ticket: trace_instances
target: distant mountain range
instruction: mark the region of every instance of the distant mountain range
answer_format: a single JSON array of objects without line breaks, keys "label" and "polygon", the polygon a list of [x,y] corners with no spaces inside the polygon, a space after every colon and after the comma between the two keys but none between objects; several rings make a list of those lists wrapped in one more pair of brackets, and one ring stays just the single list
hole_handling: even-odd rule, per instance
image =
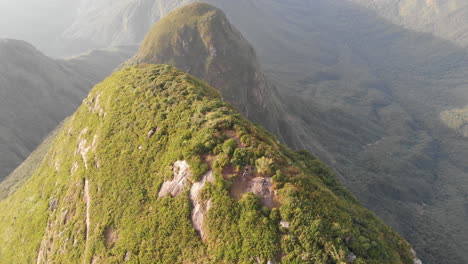
[{"label": "distant mountain range", "polygon": [[429,1],[413,0],[391,0],[387,1],[371,0],[347,0],[359,4],[367,8],[376,12],[381,16],[396,24],[415,31],[428,33],[440,38],[445,39],[465,48],[468,48],[468,34],[466,21],[468,21],[468,2],[461,0],[433,0]]},{"label": "distant mountain range", "polygon": [[60,122],[74,112],[93,85],[100,81],[107,75],[112,72],[115,67],[132,55],[134,47],[123,47],[119,49],[100,50],[65,60],[54,60],[46,56],[29,44],[23,41],[4,39],[0,41],[0,103],[0,179],[4,178],[24,160]]}]

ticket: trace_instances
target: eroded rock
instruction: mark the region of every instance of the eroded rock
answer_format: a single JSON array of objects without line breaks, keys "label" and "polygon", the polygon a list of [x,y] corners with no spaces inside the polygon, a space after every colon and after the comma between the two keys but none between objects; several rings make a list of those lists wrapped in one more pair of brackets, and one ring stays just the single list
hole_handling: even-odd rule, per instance
[{"label": "eroded rock", "polygon": [[70,171],[70,174],[73,175],[75,171],[79,168],[79,166],[77,162],[74,162]]},{"label": "eroded rock", "polygon": [[49,203],[49,210],[51,211],[55,211],[57,209],[57,205],[58,201],[57,200],[55,197],[52,197]]},{"label": "eroded rock", "polygon": [[129,261],[131,257],[131,252],[129,251],[127,251],[124,258],[124,261]]},{"label": "eroded rock", "polygon": [[418,258],[417,259],[417,255],[414,249],[411,249],[411,253],[412,253],[414,257],[413,262],[413,264],[423,264],[421,260]]},{"label": "eroded rock", "polygon": [[77,148],[75,152],[75,155],[80,154],[85,165],[85,168],[88,169],[88,164],[86,154],[90,151],[92,146],[88,144],[86,139],[82,138],[82,136],[86,134],[88,132],[88,128],[86,128],[81,131],[79,136],[78,138],[79,142]]},{"label": "eroded rock", "polygon": [[93,113],[97,113],[99,117],[100,116],[104,116],[105,114],[103,108],[101,107],[100,100],[101,94],[99,94],[95,96],[95,97],[88,101],[86,103],[87,106],[89,111]]},{"label": "eroded rock", "polygon": [[169,194],[173,197],[175,197],[182,193],[189,184],[189,179],[191,176],[190,167],[186,161],[176,161],[173,166],[173,173],[174,177],[172,181],[168,181],[164,182],[162,186],[158,195],[159,198],[163,197]]},{"label": "eroded rock", "polygon": [[251,192],[258,196],[262,199],[262,203],[267,206],[271,208],[273,208],[275,203],[275,194],[272,183],[271,179],[268,178],[258,177],[251,180],[248,187],[247,192]]},{"label": "eroded rock", "polygon": [[203,229],[203,225],[206,214],[211,207],[211,200],[203,201],[199,196],[200,192],[203,188],[207,182],[214,182],[213,171],[210,171],[203,176],[201,181],[193,184],[190,191],[190,198],[192,202],[193,207],[192,214],[192,221],[194,229],[199,233],[203,240],[205,239],[206,235]]},{"label": "eroded rock", "polygon": [[290,223],[286,221],[282,220],[280,222],[281,227],[288,229],[289,229],[290,225]]},{"label": "eroded rock", "polygon": [[355,262],[353,261],[355,261],[357,257],[353,252],[349,252],[347,258],[346,262],[347,264],[351,264]]},{"label": "eroded rock", "polygon": [[157,128],[154,128],[150,130],[147,134],[147,138],[151,138],[157,131]]}]

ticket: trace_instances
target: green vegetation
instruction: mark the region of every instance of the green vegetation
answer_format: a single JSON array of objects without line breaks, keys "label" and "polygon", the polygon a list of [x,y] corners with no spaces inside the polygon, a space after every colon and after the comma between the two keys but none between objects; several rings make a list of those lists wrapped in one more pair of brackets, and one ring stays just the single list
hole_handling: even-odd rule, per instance
[{"label": "green vegetation", "polygon": [[[0,259],[2,263],[121,263],[125,260],[132,263],[265,263],[269,260],[279,263],[345,263],[351,251],[358,257],[355,263],[384,264],[412,263],[411,246],[366,209],[339,183],[329,169],[307,152],[294,152],[282,145],[271,135],[251,123],[222,101],[217,91],[201,81],[166,65],[140,65],[117,72],[95,87],[79,109],[64,125],[41,165],[30,179],[14,193],[0,203]],[[215,180],[203,187],[201,197],[211,205],[206,215],[203,227],[207,237],[203,240],[193,227],[191,220],[192,205],[188,190],[175,197],[158,198],[158,194],[162,183],[173,178],[172,165],[178,160],[187,160],[193,173],[192,182],[198,181],[207,170],[213,170]],[[272,178],[278,205],[271,209],[262,205],[260,198],[248,192],[239,200],[234,199],[230,188],[245,165],[257,166],[256,171]],[[280,228],[280,221],[290,222],[289,228]]]},{"label": "green vegetation", "polygon": [[260,157],[262,158],[257,159],[255,165],[256,163],[256,165],[258,172],[260,175],[269,176],[271,175],[272,169],[273,160],[269,158],[265,157]]},{"label": "green vegetation", "polygon": [[157,22],[147,34],[137,54],[123,65],[128,66],[143,64],[165,64],[170,65],[203,80],[215,88],[221,93],[223,100],[230,104],[251,121],[261,124],[283,141],[286,134],[291,134],[288,126],[283,123],[288,118],[282,104],[279,99],[275,86],[264,76],[254,50],[251,45],[229,21],[224,13],[219,9],[207,3],[196,2],[181,7],[170,13]]}]

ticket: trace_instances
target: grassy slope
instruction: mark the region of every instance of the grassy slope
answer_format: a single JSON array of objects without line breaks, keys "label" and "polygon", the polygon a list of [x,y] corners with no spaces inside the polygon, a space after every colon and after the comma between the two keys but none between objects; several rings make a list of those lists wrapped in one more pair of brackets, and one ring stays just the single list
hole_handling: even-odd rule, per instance
[{"label": "grassy slope", "polygon": [[[116,73],[95,87],[79,109],[66,123],[36,173],[16,192],[0,203],[0,261],[10,263],[35,263],[39,251],[47,263],[73,263],[94,261],[98,263],[120,263],[127,255],[130,263],[254,263],[253,256],[264,262],[269,259],[277,260],[281,254],[283,263],[343,263],[350,249],[359,257],[354,263],[412,263],[409,245],[358,203],[354,197],[337,182],[334,175],[321,162],[304,152],[296,153],[281,145],[270,135],[247,121],[222,101],[216,91],[200,81],[168,66],[143,65],[128,68]],[[202,190],[203,196],[212,201],[205,224],[208,236],[206,243],[202,242],[192,226],[190,218],[191,205],[187,192],[175,198],[158,198],[158,190],[163,181],[172,177],[171,166],[176,160],[185,159],[190,163],[194,181],[209,168],[200,158],[207,154],[215,158],[212,166],[216,180]],[[261,206],[258,199],[252,195],[246,195],[238,202],[229,195],[229,186],[236,176],[222,176],[223,168],[240,164],[259,164],[258,160],[266,157],[274,162],[267,170],[267,177],[272,176],[281,206],[271,210]],[[232,129],[243,145],[228,151],[223,146],[230,139],[223,133]],[[288,221],[292,224],[289,230],[279,228],[280,218]],[[156,127],[158,132],[150,138],[146,137],[148,131]],[[89,209],[89,231],[86,222],[86,213]],[[89,193],[89,204],[85,201]]]}]

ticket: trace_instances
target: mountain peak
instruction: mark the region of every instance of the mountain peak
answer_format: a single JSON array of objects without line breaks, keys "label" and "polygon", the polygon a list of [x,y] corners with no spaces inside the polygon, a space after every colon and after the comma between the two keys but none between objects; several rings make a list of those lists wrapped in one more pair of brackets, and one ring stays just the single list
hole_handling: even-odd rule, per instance
[{"label": "mountain peak", "polygon": [[[156,23],[146,36],[138,53],[128,64],[148,63],[157,64],[168,64],[200,78],[219,90],[227,101],[240,108],[242,103],[248,101],[246,90],[256,82],[260,71],[258,62],[253,48],[229,22],[225,14],[219,9],[209,4],[197,2],[180,8],[172,12]],[[240,111],[248,115],[246,111]]]},{"label": "mountain peak", "polygon": [[[191,43],[179,43],[176,41],[185,40],[189,42],[190,39],[184,39],[190,34],[199,33],[200,40],[207,44],[212,39],[216,33],[227,34],[232,28],[222,28],[223,25],[229,24],[227,17],[221,10],[209,4],[200,2],[196,2],[179,8],[164,17],[151,28],[150,32],[146,35],[138,55],[142,59],[151,59],[159,50],[161,45],[165,46],[177,44],[182,44],[184,49],[189,50]],[[198,40],[193,38],[192,43]],[[170,40],[173,42],[166,42]]]},{"label": "mountain peak", "polygon": [[[263,73],[253,47],[229,21],[225,14],[220,9],[205,3],[194,3],[178,9],[169,14],[155,24],[144,40],[138,53],[124,65],[134,65],[142,63],[155,64],[168,64],[201,79],[209,84],[220,92],[224,100],[232,105],[242,114],[252,121],[263,125],[284,142],[288,141],[287,137],[293,134],[290,130],[291,125],[283,125],[289,119],[283,106],[279,99],[276,87],[269,82]],[[292,136],[290,141],[296,141],[296,137]]]},{"label": "mountain peak", "polygon": [[[131,263],[345,263],[349,260],[359,263],[411,264],[412,256],[409,245],[362,206],[336,179],[330,169],[308,153],[293,151],[277,143],[276,139],[241,116],[230,106],[222,101],[217,91],[202,81],[166,65],[141,64],[118,71],[94,88],[78,110],[65,124],[35,174],[14,193],[0,203],[0,245],[0,259],[8,263]],[[21,254],[14,250],[21,247]]]},{"label": "mountain peak", "polygon": [[148,63],[159,64],[169,64],[190,74],[198,77],[207,82],[220,91],[225,99],[236,106],[240,107],[245,98],[245,91],[240,90],[242,86],[246,86],[247,82],[255,82],[256,75],[260,71],[258,62],[253,48],[229,22],[225,14],[219,9],[209,4],[197,2],[180,8],[172,12],[156,23],[146,36],[138,53],[128,64]]}]

